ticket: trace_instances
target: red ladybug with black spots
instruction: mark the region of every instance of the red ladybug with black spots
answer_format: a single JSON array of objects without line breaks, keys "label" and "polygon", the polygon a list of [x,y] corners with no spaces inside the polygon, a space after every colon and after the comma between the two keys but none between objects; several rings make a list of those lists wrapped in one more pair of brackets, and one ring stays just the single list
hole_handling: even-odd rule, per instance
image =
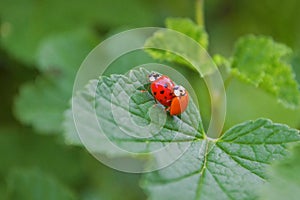
[{"label": "red ladybug with black spots", "polygon": [[150,87],[151,89],[152,94],[157,101],[159,101],[162,105],[170,107],[172,100],[174,96],[173,93],[173,89],[175,85],[171,79],[167,76],[159,74],[154,72],[149,75],[149,80],[151,83]]},{"label": "red ladybug with black spots", "polygon": [[162,105],[167,106],[166,110],[170,111],[170,115],[179,115],[185,111],[188,105],[189,100],[189,96],[188,93],[183,86],[179,86],[175,85],[173,81],[167,76],[159,74],[154,72],[149,75],[149,80],[151,83],[151,91],[155,99],[161,103]]}]

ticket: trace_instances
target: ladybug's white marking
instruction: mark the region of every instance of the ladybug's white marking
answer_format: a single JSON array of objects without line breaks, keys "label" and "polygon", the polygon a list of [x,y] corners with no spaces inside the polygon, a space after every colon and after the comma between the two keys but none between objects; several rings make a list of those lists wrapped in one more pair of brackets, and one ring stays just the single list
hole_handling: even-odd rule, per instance
[{"label": "ladybug's white marking", "polygon": [[154,72],[150,74],[149,77],[149,81],[152,82],[156,80],[161,77],[161,74],[159,74]]},{"label": "ladybug's white marking", "polygon": [[179,97],[180,96],[184,96],[186,93],[186,91],[184,87],[180,85],[178,85],[174,87],[174,91],[173,91],[175,96]]}]

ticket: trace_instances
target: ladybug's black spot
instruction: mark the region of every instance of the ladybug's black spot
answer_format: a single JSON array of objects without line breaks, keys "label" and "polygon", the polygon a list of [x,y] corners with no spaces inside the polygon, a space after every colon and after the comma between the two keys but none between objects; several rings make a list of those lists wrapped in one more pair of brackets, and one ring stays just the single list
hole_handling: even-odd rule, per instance
[{"label": "ladybug's black spot", "polygon": [[168,86],[168,84],[166,82],[164,85],[164,88],[167,88]]},{"label": "ladybug's black spot", "polygon": [[173,95],[172,91],[170,94],[169,92],[169,96],[173,96]]},{"label": "ladybug's black spot", "polygon": [[164,90],[162,90],[161,89],[160,94],[164,94]]},{"label": "ladybug's black spot", "polygon": [[157,93],[155,91],[154,93],[155,97]]}]

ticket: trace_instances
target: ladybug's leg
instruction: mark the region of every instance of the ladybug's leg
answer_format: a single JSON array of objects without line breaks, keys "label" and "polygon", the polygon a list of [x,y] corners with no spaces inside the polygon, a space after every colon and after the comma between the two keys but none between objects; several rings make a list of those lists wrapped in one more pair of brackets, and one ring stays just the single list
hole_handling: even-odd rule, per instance
[{"label": "ladybug's leg", "polygon": [[141,92],[148,92],[149,90],[149,88],[144,88],[139,90]]},{"label": "ladybug's leg", "polygon": [[168,107],[167,108],[166,106],[165,111],[170,111],[170,106]]},{"label": "ladybug's leg", "polygon": [[154,98],[155,103],[154,106],[157,106],[159,104],[158,100]]},{"label": "ladybug's leg", "polygon": [[149,92],[150,90],[150,85],[152,84],[149,83],[147,84],[145,84],[145,85],[138,88],[136,89],[142,92]]},{"label": "ladybug's leg", "polygon": [[139,90],[142,92],[149,92],[150,90],[151,83],[147,83],[149,84],[144,85],[144,89]]}]

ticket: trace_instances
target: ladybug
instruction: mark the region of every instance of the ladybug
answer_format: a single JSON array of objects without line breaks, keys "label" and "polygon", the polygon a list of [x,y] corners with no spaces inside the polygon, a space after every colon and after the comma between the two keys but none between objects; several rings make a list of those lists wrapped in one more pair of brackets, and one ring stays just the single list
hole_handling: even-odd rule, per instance
[{"label": "ladybug", "polygon": [[188,105],[189,101],[189,97],[188,93],[185,89],[184,87],[179,85],[180,86],[176,86],[173,88],[173,92],[175,97],[173,98],[169,109],[170,113],[171,116],[176,115],[178,115],[184,112],[186,109]]},{"label": "ladybug", "polygon": [[185,111],[188,105],[189,100],[189,96],[188,93],[184,87],[179,85],[175,85],[173,81],[167,76],[159,74],[154,72],[155,73],[151,73],[148,77],[151,84],[151,91],[155,99],[163,105],[168,107],[165,109],[169,111],[171,116],[175,115],[179,115]]},{"label": "ladybug", "polygon": [[151,86],[150,84],[152,94],[156,100],[162,104],[163,105],[169,107],[171,106],[172,100],[174,97],[173,89],[175,85],[171,79],[167,76],[159,74],[154,72],[149,75],[149,81],[151,82]]}]

